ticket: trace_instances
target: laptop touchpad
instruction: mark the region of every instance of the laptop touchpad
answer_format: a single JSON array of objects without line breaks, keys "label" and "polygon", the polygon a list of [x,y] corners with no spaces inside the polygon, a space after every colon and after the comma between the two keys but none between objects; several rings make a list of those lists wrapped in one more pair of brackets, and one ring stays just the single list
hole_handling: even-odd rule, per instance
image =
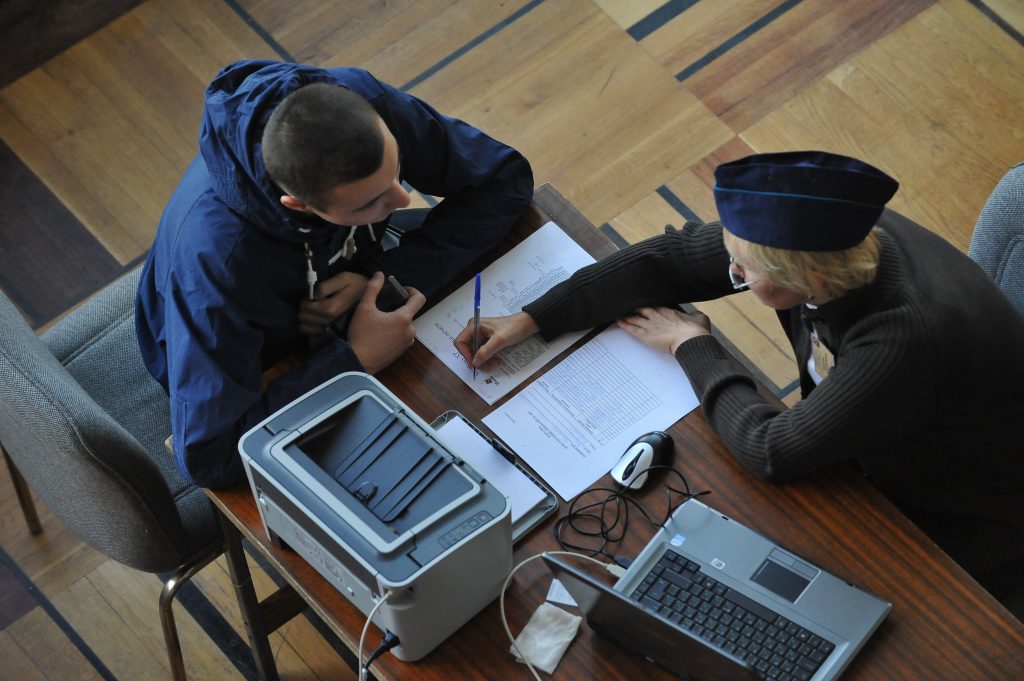
[{"label": "laptop touchpad", "polygon": [[[781,597],[791,602],[795,602],[809,584],[815,574],[802,574],[796,570],[807,565],[792,565],[793,559],[784,554],[777,556],[778,551],[772,551],[771,555],[765,559],[752,576],[751,580]],[[786,567],[774,558],[780,558],[791,565]],[[812,570],[801,570],[801,572],[817,572]]]}]

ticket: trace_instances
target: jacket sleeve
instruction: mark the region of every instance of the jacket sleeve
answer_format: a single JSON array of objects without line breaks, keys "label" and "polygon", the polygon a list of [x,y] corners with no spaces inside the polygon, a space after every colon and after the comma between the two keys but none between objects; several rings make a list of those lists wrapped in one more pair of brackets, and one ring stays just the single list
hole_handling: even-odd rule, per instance
[{"label": "jacket sleeve", "polygon": [[529,163],[519,152],[462,121],[441,114],[424,102],[384,83],[379,83],[382,93],[371,101],[395,136],[400,150],[401,178],[421,193],[444,198],[428,214],[421,228],[403,236],[400,246],[380,255],[376,268],[391,273],[429,296],[502,240],[528,208],[533,194],[533,174]]},{"label": "jacket sleeve", "polygon": [[581,330],[626,316],[642,306],[673,306],[682,303],[713,299],[733,293],[727,274],[728,256],[722,240],[720,223],[687,223],[682,229],[666,228],[665,234],[634,244],[582,269],[524,308],[538,324],[542,336],[549,340],[569,331]]},{"label": "jacket sleeve", "polygon": [[364,369],[348,343],[342,339],[328,342],[299,366],[277,377],[263,389],[263,372],[261,364],[262,335],[253,315],[247,314],[244,306],[229,299],[223,282],[215,282],[202,280],[202,293],[196,290],[197,280],[184,287],[180,281],[172,282],[166,305],[168,389],[170,397],[174,455],[179,468],[185,477],[199,486],[215,488],[235,484],[244,474],[236,444],[243,434],[274,412],[337,373]]},{"label": "jacket sleeve", "polygon": [[871,456],[895,465],[903,465],[900,455],[888,456],[894,444],[922,428],[937,390],[936,377],[942,373],[928,371],[931,343],[912,323],[895,315],[877,315],[863,321],[846,335],[841,356],[827,378],[788,410],[764,398],[757,390],[754,380],[742,372],[717,340],[707,335],[692,339],[678,346],[675,356],[691,383],[708,420],[733,455],[758,476],[777,481],[793,479],[839,462]]},{"label": "jacket sleeve", "polygon": [[[758,476],[775,480],[790,479],[899,440],[901,429],[916,427],[921,410],[900,410],[895,405],[925,403],[935,380],[914,368],[922,365],[907,358],[927,347],[927,341],[914,332],[912,325],[892,336],[894,319],[874,318],[854,331],[841,359],[827,380],[789,410],[759,393],[757,383],[735,363],[723,346],[712,336],[699,336],[680,345],[675,356],[694,389],[708,420],[733,455]],[[727,276],[728,259],[717,223],[702,225],[690,224],[631,246],[581,270],[524,309],[535,319],[543,337],[550,339],[570,330],[578,330],[617,319],[642,306],[671,306],[683,302],[713,299],[734,293]]]}]

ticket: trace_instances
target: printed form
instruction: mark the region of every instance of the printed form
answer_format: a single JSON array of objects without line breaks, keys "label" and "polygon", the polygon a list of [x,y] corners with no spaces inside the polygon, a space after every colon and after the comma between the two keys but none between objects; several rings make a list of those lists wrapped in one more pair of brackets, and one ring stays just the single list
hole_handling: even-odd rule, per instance
[{"label": "printed form", "polygon": [[[475,381],[470,368],[454,347],[453,340],[473,318],[474,281],[472,279],[415,320],[416,338],[490,405],[505,395],[582,336],[585,332],[567,334],[548,344],[537,334],[517,346],[500,351],[501,365],[492,372],[479,371]],[[481,317],[493,317],[514,314],[583,266],[593,263],[594,259],[553,222],[548,222],[482,272]]]},{"label": "printed form", "polygon": [[613,325],[587,343],[483,419],[485,424],[565,500],[570,500],[606,474],[640,435],[669,427],[698,405],[698,400],[684,373],[672,356],[648,347]]}]

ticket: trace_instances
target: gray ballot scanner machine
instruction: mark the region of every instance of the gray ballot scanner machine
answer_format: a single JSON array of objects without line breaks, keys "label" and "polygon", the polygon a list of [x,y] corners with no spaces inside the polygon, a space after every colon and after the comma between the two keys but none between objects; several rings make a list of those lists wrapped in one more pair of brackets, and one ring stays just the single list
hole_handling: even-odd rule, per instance
[{"label": "gray ballot scanner machine", "polygon": [[390,630],[401,642],[391,652],[401,660],[414,661],[427,654],[498,596],[512,565],[511,507],[505,496],[445,446],[433,429],[374,378],[358,371],[339,375],[297,399],[243,435],[238,448],[268,537],[280,548],[282,542],[296,551],[367,616],[387,593],[387,599],[374,613],[373,622],[381,631]]}]

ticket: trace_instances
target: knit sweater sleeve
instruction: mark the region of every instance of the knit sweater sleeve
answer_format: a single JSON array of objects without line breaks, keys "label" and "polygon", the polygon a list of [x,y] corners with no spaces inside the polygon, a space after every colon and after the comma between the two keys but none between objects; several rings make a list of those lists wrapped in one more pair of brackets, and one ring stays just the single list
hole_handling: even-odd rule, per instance
[{"label": "knit sweater sleeve", "polygon": [[523,308],[535,320],[543,337],[549,340],[569,331],[584,329],[629,315],[638,308],[648,306],[672,306],[681,303],[713,299],[733,292],[727,277],[728,255],[723,244],[720,223],[688,223],[681,229],[667,228],[665,233],[630,246],[578,271],[571,277]]},{"label": "knit sweater sleeve", "polygon": [[780,408],[757,393],[755,381],[737,369],[720,343],[709,335],[692,339],[678,346],[675,356],[688,377],[704,410],[706,417],[733,455],[755,474],[770,480],[791,479],[841,461],[856,459],[866,452],[881,452],[902,438],[902,433],[918,429],[936,389],[934,375],[929,375],[931,349],[912,314],[891,313],[872,316],[850,331],[835,365],[828,378],[790,409]]}]

